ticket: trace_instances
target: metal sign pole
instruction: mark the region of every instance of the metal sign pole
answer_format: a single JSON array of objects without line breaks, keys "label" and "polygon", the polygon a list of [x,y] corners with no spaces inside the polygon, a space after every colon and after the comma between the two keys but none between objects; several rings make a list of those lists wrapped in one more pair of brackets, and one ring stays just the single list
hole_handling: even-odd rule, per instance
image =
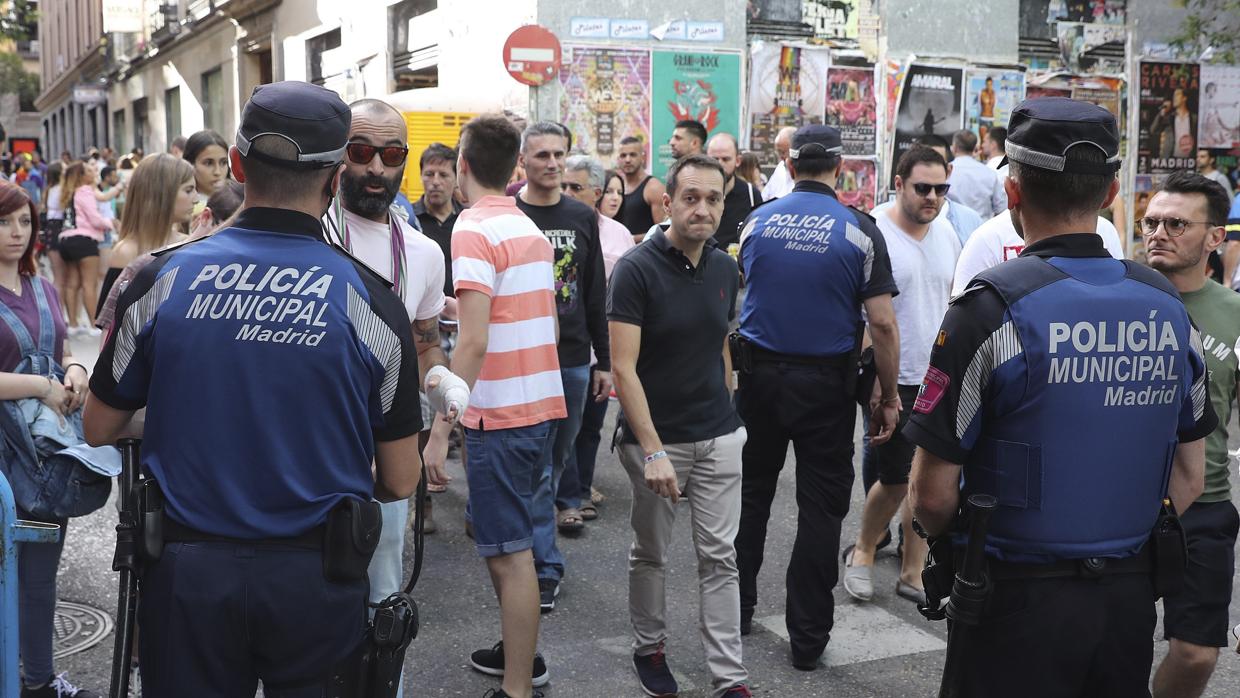
[{"label": "metal sign pole", "polygon": [[0,476],[0,698],[20,698],[20,684],[18,673],[19,643],[18,624],[18,543],[54,543],[60,534],[60,525],[18,520],[12,490],[6,477]]}]

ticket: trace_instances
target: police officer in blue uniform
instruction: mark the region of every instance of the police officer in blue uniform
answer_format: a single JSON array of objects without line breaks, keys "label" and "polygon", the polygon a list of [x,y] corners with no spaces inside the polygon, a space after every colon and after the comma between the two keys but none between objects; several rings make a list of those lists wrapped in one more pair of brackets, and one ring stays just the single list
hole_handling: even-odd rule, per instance
[{"label": "police officer in blue uniform", "polygon": [[740,258],[748,290],[742,306],[739,337],[734,337],[734,366],[739,372],[737,407],[749,434],[743,450],[742,516],[736,541],[743,633],[748,633],[757,601],[757,578],[762,561],[771,505],[790,442],[796,454],[798,531],[786,577],[786,619],[793,666],[807,671],[817,667],[833,627],[833,588],[838,580],[837,555],[843,519],[848,511],[854,474],[852,462],[856,406],[852,389],[865,309],[874,346],[880,392],[873,401],[875,442],[888,440],[897,422],[900,405],[897,393],[898,339],[891,297],[897,293],[883,236],[871,217],[839,203],[832,188],[841,170],[842,146],[838,129],[812,124],[794,133],[787,167],[796,183],[792,193],[751,212],[742,230]]},{"label": "police officer in blue uniform", "polygon": [[324,242],[320,222],[338,184],[351,116],[335,93],[306,83],[285,82],[259,86],[245,106],[230,160],[234,176],[245,185],[245,202],[233,225],[207,238],[166,251],[141,271],[119,300],[116,325],[98,360],[85,417],[86,436],[94,444],[110,443],[126,432],[133,411],[146,407],[140,470],[163,490],[163,554],[145,562],[139,618],[142,681],[147,697],[253,696],[260,680],[267,696],[323,696],[334,675],[353,676],[349,665],[362,642],[366,624],[367,564],[377,538],[375,499],[392,500],[411,496],[421,471],[416,441],[421,422],[416,356],[405,309],[385,281],[346,254]]},{"label": "police officer in blue uniform", "polygon": [[[1203,488],[1204,438],[1215,428],[1200,341],[1174,288],[1159,274],[1133,262],[1110,259],[1094,230],[1097,211],[1109,205],[1118,192],[1119,134],[1113,115],[1098,106],[1059,97],[1025,101],[1012,114],[1006,153],[1011,169],[1006,185],[1013,223],[1027,244],[1019,258],[980,273],[947,310],[913,414],[902,433],[919,446],[913,466],[910,495],[918,522],[932,537],[951,533],[959,505],[975,493],[998,498],[983,542],[991,589],[977,625],[951,627],[962,670],[952,680],[956,696],[1148,696],[1157,595],[1183,574],[1183,548],[1164,498],[1183,511]],[[964,542],[955,535],[956,558]]]}]

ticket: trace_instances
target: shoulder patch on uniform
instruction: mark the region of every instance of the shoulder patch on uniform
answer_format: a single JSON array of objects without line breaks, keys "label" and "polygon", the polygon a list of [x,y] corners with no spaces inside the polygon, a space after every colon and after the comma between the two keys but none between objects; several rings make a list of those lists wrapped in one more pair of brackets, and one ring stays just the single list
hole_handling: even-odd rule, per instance
[{"label": "shoulder patch on uniform", "polygon": [[913,411],[918,413],[927,414],[933,411],[946,393],[951,381],[950,376],[937,367],[929,366],[923,382],[913,406]]},{"label": "shoulder patch on uniform", "polygon": [[963,299],[983,290],[989,287],[986,283],[981,283],[974,281],[963,290],[960,293],[949,298],[949,305],[952,305]]}]

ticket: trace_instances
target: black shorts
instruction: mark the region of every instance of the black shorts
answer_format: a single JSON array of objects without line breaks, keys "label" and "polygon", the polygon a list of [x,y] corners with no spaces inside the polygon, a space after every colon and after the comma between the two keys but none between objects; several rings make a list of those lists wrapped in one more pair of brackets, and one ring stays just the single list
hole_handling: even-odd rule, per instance
[{"label": "black shorts", "polygon": [[898,385],[898,392],[902,405],[898,423],[893,436],[885,443],[868,449],[867,454],[877,473],[879,482],[885,485],[899,485],[908,484],[915,445],[902,435],[902,430],[910,416],[921,385]]},{"label": "black shorts", "polygon": [[1194,503],[1181,517],[1188,543],[1188,563],[1184,587],[1178,595],[1164,598],[1164,636],[1206,647],[1221,647],[1229,645],[1229,606],[1231,602],[1235,560],[1234,549],[1240,524],[1240,516],[1231,501],[1205,503]]},{"label": "black shorts", "polygon": [[99,257],[99,242],[90,237],[82,235],[70,235],[59,238],[59,251],[65,262],[75,262],[92,256]]}]

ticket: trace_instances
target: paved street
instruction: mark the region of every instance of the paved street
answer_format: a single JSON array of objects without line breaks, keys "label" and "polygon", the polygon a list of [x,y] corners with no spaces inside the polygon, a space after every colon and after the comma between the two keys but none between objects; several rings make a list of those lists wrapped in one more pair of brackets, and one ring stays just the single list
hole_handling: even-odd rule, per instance
[{"label": "paved street", "polygon": [[[767,563],[761,578],[762,595],[753,634],[745,639],[745,656],[756,696],[906,697],[935,695],[944,654],[945,625],[925,622],[911,605],[895,595],[896,559],[881,556],[875,572],[877,599],[859,606],[838,588],[836,626],[822,669],[811,673],[798,672],[788,664],[783,624],[783,573],[796,527],[791,461],[783,474],[768,536]],[[549,662],[553,682],[546,689],[547,698],[641,697],[631,670],[627,614],[626,557],[631,535],[628,525],[629,485],[614,454],[603,452],[595,485],[607,495],[600,516],[580,537],[560,539],[568,564],[563,593],[555,612],[543,617],[541,648]],[[441,530],[428,538],[424,571],[416,593],[423,619],[422,632],[407,654],[406,696],[478,696],[499,682],[468,669],[468,653],[498,641],[498,611],[483,565],[463,531],[465,492],[459,461],[450,468],[456,480],[447,493],[435,497],[435,515]],[[696,570],[687,524],[678,528],[668,576],[669,662],[679,678],[684,697],[709,696],[709,680],[697,634]],[[116,574],[110,571],[116,510],[110,505],[91,516],[72,522],[60,575],[60,598],[115,612]],[[106,691],[112,643],[110,635],[94,648],[59,660],[58,670],[67,670],[77,685]],[[1225,650],[1207,696],[1240,696],[1240,655]],[[845,540],[855,536],[861,500],[859,483],[854,491],[853,512],[845,526]],[[73,340],[78,359],[95,356],[83,340]],[[1240,622],[1240,594],[1233,594],[1231,623]],[[1158,642],[1158,654],[1165,652],[1165,642]]]}]

